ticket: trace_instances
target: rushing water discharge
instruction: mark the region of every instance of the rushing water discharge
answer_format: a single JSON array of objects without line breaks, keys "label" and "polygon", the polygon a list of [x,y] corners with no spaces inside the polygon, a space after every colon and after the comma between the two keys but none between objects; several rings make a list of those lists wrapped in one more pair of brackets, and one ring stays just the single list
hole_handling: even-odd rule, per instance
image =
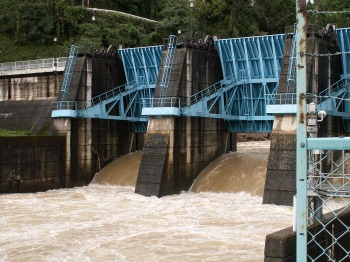
[{"label": "rushing water discharge", "polygon": [[[117,169],[125,174],[127,168],[136,169],[130,163],[139,163],[141,153],[112,162],[95,180],[91,185],[79,188],[52,190],[47,192],[31,194],[9,194],[0,196],[0,261],[168,261],[264,261],[264,253],[265,235],[292,225],[292,208],[284,206],[262,205],[262,196],[269,146],[267,142],[239,143],[238,151],[218,158],[203,171],[195,182],[190,192],[159,198],[142,196],[134,193],[134,187],[129,185],[135,183],[137,170],[130,170],[130,179],[122,178],[122,184],[109,176],[115,166],[124,165]],[[104,174],[107,183],[119,183],[118,185],[102,184]]]}]

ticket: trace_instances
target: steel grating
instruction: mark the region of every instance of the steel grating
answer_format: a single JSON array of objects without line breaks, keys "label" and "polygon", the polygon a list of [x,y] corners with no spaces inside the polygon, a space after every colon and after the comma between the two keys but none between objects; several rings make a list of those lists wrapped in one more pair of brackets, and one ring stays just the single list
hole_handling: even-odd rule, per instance
[{"label": "steel grating", "polygon": [[[327,138],[327,140],[319,138],[312,141],[308,147],[308,162],[307,193],[308,201],[307,210],[308,214],[307,219],[308,228],[307,233],[307,242],[308,250],[307,255],[308,261],[348,261],[349,257],[350,221],[343,218],[344,214],[350,211],[350,156],[349,152],[350,146],[350,142],[348,138],[344,139],[340,138]],[[332,150],[328,148],[343,148]]]}]

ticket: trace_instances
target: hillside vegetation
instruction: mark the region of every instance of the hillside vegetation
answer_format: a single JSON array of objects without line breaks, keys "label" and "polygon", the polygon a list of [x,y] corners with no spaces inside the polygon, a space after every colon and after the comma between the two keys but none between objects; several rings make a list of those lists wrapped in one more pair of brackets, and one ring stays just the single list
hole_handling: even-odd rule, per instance
[{"label": "hillside vegetation", "polygon": [[[162,39],[177,33],[179,28],[183,36],[199,39],[209,35],[214,35],[223,38],[283,33],[286,26],[292,26],[295,22],[295,0],[193,0],[193,8],[190,7],[190,0],[47,0],[0,0],[0,62],[13,61],[51,57],[67,56],[70,45],[75,44],[82,50],[90,51],[108,47],[109,45],[131,47],[163,44]],[[310,12],[309,23],[316,22],[323,26],[327,23],[335,23],[340,27],[346,27],[350,26],[349,14],[338,14],[318,15]],[[310,9],[346,11],[350,9],[350,0],[317,0],[318,6],[308,3]],[[124,14],[107,12],[94,11],[86,7],[107,9],[124,12],[158,21],[156,22],[148,21]],[[58,41],[54,43],[54,36]]]}]

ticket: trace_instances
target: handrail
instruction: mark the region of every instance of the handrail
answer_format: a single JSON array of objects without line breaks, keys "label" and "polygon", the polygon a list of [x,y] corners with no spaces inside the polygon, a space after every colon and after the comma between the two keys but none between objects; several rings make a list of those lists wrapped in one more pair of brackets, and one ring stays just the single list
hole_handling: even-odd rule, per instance
[{"label": "handrail", "polygon": [[238,82],[238,79],[235,79],[234,75],[232,75],[220,81],[190,96],[187,100],[187,106],[190,106],[196,103],[200,100],[213,94],[217,92],[226,86],[226,80],[230,80],[230,82]]},{"label": "handrail", "polygon": [[142,106],[147,108],[160,107],[171,107],[180,108],[181,106],[181,102],[179,97],[164,97],[162,98],[143,98],[142,101]]},{"label": "handrail", "polygon": [[350,74],[349,74],[344,77],[330,86],[326,89],[319,93],[320,99],[319,103],[320,102],[324,101],[329,96],[338,91],[345,86],[350,84]]},{"label": "handrail", "polygon": [[[124,92],[128,89],[131,90],[133,86],[134,87],[135,82],[134,80],[132,81],[117,87],[111,90],[105,92],[95,97],[94,97],[90,100],[91,104],[89,107],[93,106],[99,103],[108,99],[116,96],[123,92]],[[88,106],[85,103],[85,108],[87,108]],[[127,88],[128,87],[130,88]]]},{"label": "handrail", "polygon": [[295,93],[278,93],[276,94],[267,94],[265,95],[266,99],[266,105],[279,105],[292,104],[296,104],[297,102],[297,94]]},{"label": "handrail", "polygon": [[10,62],[0,63],[0,71],[9,71],[22,70],[35,69],[54,68],[55,66],[55,60],[57,59],[57,67],[63,67],[65,66],[68,59],[67,57],[61,57],[57,58],[52,58],[33,60],[19,61],[14,62]]},{"label": "handrail", "polygon": [[52,103],[52,109],[55,110],[77,110],[78,106],[78,103],[75,101],[57,101]]}]

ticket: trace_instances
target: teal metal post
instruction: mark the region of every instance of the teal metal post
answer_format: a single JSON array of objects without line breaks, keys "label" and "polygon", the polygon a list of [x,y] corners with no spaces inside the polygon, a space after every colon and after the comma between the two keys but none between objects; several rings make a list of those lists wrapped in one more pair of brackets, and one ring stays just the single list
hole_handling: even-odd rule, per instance
[{"label": "teal metal post", "polygon": [[296,69],[297,103],[297,157],[296,161],[297,179],[296,183],[297,187],[297,204],[296,221],[297,243],[297,262],[307,262],[307,115],[306,86],[307,82],[306,59],[305,55],[306,51],[307,26],[306,21],[306,16],[307,12],[306,7],[306,0],[297,0],[296,5],[296,55],[297,65]]}]

